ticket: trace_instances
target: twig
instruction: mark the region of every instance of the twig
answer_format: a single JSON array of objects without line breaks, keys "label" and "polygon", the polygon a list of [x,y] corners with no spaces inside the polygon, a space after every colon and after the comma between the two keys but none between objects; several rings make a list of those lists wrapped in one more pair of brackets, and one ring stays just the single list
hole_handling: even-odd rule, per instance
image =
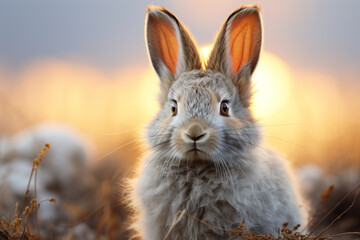
[{"label": "twig", "polygon": [[[18,212],[18,203],[17,201],[14,207],[14,209],[13,207],[8,218],[9,223],[13,217],[16,218],[16,216],[19,216],[17,212]],[[14,217],[13,215],[14,213]]]},{"label": "twig", "polygon": [[[38,206],[39,206],[37,202],[37,174],[38,166],[42,159],[46,154],[47,150],[51,149],[50,148],[50,144],[46,143],[45,145],[39,153],[37,157],[33,161],[33,166],[30,175],[25,195],[21,208],[20,208],[18,216],[21,216],[21,214],[25,216],[25,226],[21,236],[21,240],[24,239],[26,232],[30,235],[30,230],[28,225],[29,221],[29,215],[33,210],[35,211],[35,215],[37,231],[38,238],[39,240],[41,239],[38,220]],[[29,197],[30,189],[30,185],[35,171],[34,190],[34,199],[30,201],[30,205],[31,209],[29,211],[29,207],[25,207],[27,201]],[[49,201],[53,201],[55,200],[50,199]]]},{"label": "twig", "polygon": [[311,236],[320,224],[335,210],[341,203],[357,189],[360,187],[360,184],[358,185],[352,190],[347,194],[332,208],[325,216],[321,218],[319,222],[313,227],[313,230],[307,235]]},{"label": "twig", "polygon": [[326,212],[326,208],[325,210],[324,205],[326,201],[334,189],[334,185],[330,185],[329,187],[325,189],[321,195],[321,200],[317,205],[316,210],[309,220],[306,225],[303,229],[302,232],[307,232],[309,229],[317,219],[319,217],[324,213]]},{"label": "twig", "polygon": [[35,207],[35,219],[36,223],[37,233],[39,240],[41,240],[40,232],[39,227],[38,216],[38,212],[37,195],[37,173],[38,173],[37,169],[38,169],[36,165],[35,171],[34,188],[34,193],[35,205],[34,203]]},{"label": "twig", "polygon": [[184,209],[183,211],[182,209],[180,216],[178,218],[174,219],[174,220],[170,228],[165,236],[163,240],[167,240],[170,234],[174,228],[180,221],[182,219],[186,212],[186,209]]},{"label": "twig", "polygon": [[359,191],[357,191],[355,196],[350,206],[344,211],[336,218],[323,230],[317,235],[315,239],[316,239],[329,229],[334,223],[338,220],[354,206],[358,196],[360,192],[360,189],[357,190]]},{"label": "twig", "polygon": [[34,166],[31,171],[27,187],[25,195],[25,197],[22,204],[20,209],[19,210],[19,215],[18,213],[19,217],[24,210],[26,203],[26,202],[29,197],[30,189],[29,190],[31,182],[34,171]]},{"label": "twig", "polygon": [[50,240],[53,240],[53,232],[54,222],[53,224],[52,220],[50,220],[50,230],[49,234],[50,236]]},{"label": "twig", "polygon": [[349,235],[360,235],[360,232],[347,232],[343,233],[337,234],[330,236],[333,237],[339,237]]}]

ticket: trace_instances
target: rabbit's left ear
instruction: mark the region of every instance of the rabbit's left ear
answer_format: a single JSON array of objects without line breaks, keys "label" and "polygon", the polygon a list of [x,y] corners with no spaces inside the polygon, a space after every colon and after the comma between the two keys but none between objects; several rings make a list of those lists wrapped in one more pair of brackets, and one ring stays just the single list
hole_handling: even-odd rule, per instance
[{"label": "rabbit's left ear", "polygon": [[148,6],[147,13],[145,35],[149,54],[152,64],[160,79],[161,95],[167,95],[167,92],[172,83],[181,73],[197,69],[201,69],[201,64],[197,48],[189,33],[187,32],[185,28],[174,15],[164,8],[155,6]]},{"label": "rabbit's left ear", "polygon": [[250,82],[250,77],[256,67],[260,54],[262,39],[262,31],[260,14],[257,6],[251,7],[243,7],[233,12],[228,18],[221,29],[214,45],[207,64],[207,69],[211,69],[222,73],[230,77],[234,83],[242,85],[244,88],[245,82]]}]

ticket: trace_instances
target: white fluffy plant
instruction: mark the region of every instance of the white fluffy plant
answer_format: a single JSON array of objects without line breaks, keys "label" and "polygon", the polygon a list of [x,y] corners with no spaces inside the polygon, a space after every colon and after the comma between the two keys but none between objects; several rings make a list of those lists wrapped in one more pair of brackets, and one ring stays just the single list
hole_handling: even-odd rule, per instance
[{"label": "white fluffy plant", "polygon": [[[166,9],[159,7],[149,7],[147,11],[145,32],[148,50],[152,64],[160,79],[160,89],[159,102],[162,107],[147,129],[147,140],[151,153],[143,162],[139,170],[139,178],[134,181],[132,203],[139,212],[136,223],[140,236],[146,240],[173,239],[225,239],[231,237],[230,229],[235,229],[244,218],[248,229],[256,234],[275,233],[284,222],[289,222],[291,226],[304,223],[305,214],[301,207],[300,197],[285,160],[262,145],[259,128],[249,108],[251,95],[251,76],[257,64],[261,48],[262,34],[261,20],[258,7],[241,7],[230,15],[220,30],[205,68],[202,69],[197,47],[190,34],[175,16]],[[186,214],[174,225],[177,212],[186,210]]]},{"label": "white fluffy plant", "polygon": [[[58,206],[62,199],[66,199],[78,195],[78,189],[82,189],[87,184],[89,176],[89,167],[87,159],[89,155],[86,143],[72,128],[59,124],[39,124],[22,131],[13,137],[0,139],[0,194],[6,192],[6,197],[0,197],[0,207],[4,206],[8,209],[12,209],[13,205],[17,198],[22,200],[27,189],[28,181],[33,164],[33,159],[37,157],[39,150],[47,143],[51,143],[51,150],[48,152],[39,166],[37,178],[37,197],[39,201],[52,197],[57,198]],[[54,206],[47,204],[43,204],[39,210],[40,218],[46,220],[55,217]],[[33,185],[31,184],[31,190],[33,190]],[[58,198],[59,193],[62,197]]]}]

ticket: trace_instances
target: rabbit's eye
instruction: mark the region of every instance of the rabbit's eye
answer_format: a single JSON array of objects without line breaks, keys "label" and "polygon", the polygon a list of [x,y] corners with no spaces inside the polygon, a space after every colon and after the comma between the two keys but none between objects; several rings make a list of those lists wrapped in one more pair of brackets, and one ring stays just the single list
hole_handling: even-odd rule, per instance
[{"label": "rabbit's eye", "polygon": [[220,114],[224,116],[229,116],[229,108],[228,101],[222,101],[220,107]]},{"label": "rabbit's eye", "polygon": [[171,108],[172,116],[175,116],[177,113],[177,102],[175,101],[173,101],[172,105],[171,103]]}]

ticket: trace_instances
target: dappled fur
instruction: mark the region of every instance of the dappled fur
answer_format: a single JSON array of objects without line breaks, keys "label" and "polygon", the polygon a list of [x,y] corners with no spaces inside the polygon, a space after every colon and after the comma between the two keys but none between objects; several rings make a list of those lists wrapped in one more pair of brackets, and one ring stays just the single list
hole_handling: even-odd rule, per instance
[{"label": "dappled fur", "polygon": [[[297,189],[285,160],[263,146],[258,125],[254,119],[249,108],[251,86],[250,79],[254,65],[245,63],[238,72],[232,75],[222,69],[214,66],[215,61],[224,65],[232,63],[213,60],[212,67],[206,70],[194,69],[190,70],[178,69],[167,89],[162,87],[161,109],[147,128],[147,141],[151,151],[139,169],[139,178],[133,181],[132,205],[139,211],[136,225],[143,239],[156,240],[163,239],[172,226],[176,213],[186,209],[187,214],[170,230],[169,239],[225,239],[231,236],[229,229],[234,229],[245,218],[247,228],[256,233],[276,233],[277,229],[286,221],[293,225],[304,222],[305,216]],[[230,109],[228,116],[221,115],[219,109],[223,101],[227,101]],[[172,116],[171,109],[173,103],[177,103],[177,114]],[[188,61],[187,55],[182,55],[181,59],[177,59],[180,63]],[[196,219],[200,219],[216,227],[210,227]],[[157,46],[152,43],[151,50],[157,52]],[[161,84],[163,84],[163,74],[158,72]],[[258,52],[251,55],[258,58]],[[251,58],[249,62],[258,60]],[[214,45],[223,43],[217,41]],[[215,46],[214,51],[220,48]],[[153,11],[161,11],[157,8]],[[168,21],[174,21],[169,17]],[[154,66],[155,70],[160,66]]]}]

